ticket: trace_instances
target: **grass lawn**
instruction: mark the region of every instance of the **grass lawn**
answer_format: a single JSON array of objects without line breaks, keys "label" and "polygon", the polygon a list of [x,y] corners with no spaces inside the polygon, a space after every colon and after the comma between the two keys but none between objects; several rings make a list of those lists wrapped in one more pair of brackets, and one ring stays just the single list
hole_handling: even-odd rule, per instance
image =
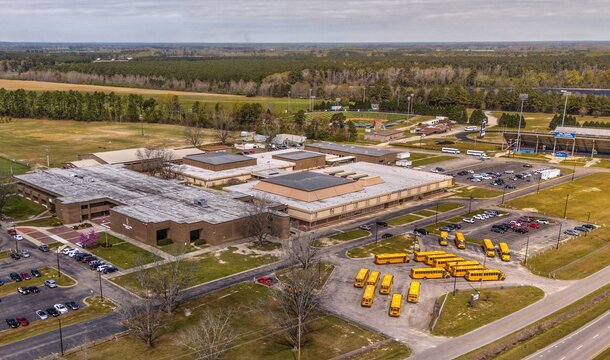
[{"label": "grass lawn", "polygon": [[[194,286],[257,267],[275,262],[279,260],[278,256],[270,255],[242,254],[236,252],[237,247],[230,247],[215,253],[208,253],[185,260],[191,272],[191,278],[188,286]],[[137,291],[138,286],[136,277],[130,274],[113,278],[112,281],[133,291]]]},{"label": "grass lawn", "polygon": [[431,164],[449,160],[456,158],[452,156],[448,156],[442,155],[444,156],[433,156],[417,160],[412,161],[412,167],[416,167],[423,166]]},{"label": "grass lawn", "polygon": [[[27,199],[20,196],[10,196],[3,210],[3,214],[15,220],[24,220],[41,213],[47,209],[45,207]],[[0,136],[0,142],[2,141]]]},{"label": "grass lawn", "polygon": [[[61,314],[62,326],[67,326],[86,321],[102,316],[111,312],[116,308],[115,304],[106,299],[103,302],[99,296],[89,297],[84,299],[86,306],[82,306],[79,310],[75,311],[70,310],[67,314]],[[16,329],[9,329],[0,332],[0,347],[14,342],[23,340],[31,337],[50,332],[55,332],[58,328],[58,323],[54,317],[46,320],[37,321],[32,323],[26,327],[20,327]]]},{"label": "grass lawn", "polygon": [[409,156],[408,160],[414,161],[426,158],[433,157],[437,156],[437,155],[425,153],[421,153],[415,152],[410,151],[410,158]]},{"label": "grass lawn", "polygon": [[[535,352],[570,334],[606,312],[610,306],[610,297],[608,293],[610,285],[606,285],[581,299],[528,326],[469,353],[456,358],[463,360],[469,360],[480,359],[483,354],[495,360],[501,360],[522,359]],[[534,331],[546,322],[554,321],[560,322],[543,331],[536,332],[533,337],[518,341],[518,336],[527,331]],[[500,348],[506,350],[493,351]]]},{"label": "grass lawn", "polygon": [[31,220],[19,223],[19,226],[25,226],[42,227],[46,227],[59,226],[54,224],[60,224],[59,220],[57,218],[51,217],[45,217],[39,219]]},{"label": "grass lawn", "polygon": [[423,209],[412,213],[414,214],[423,217],[428,217],[433,216],[437,213],[435,211],[431,210]]},{"label": "grass lawn", "polygon": [[351,360],[385,360],[404,359],[410,356],[411,350],[408,346],[402,343],[395,341],[393,341],[386,344],[371,349],[358,355],[348,358]]},{"label": "grass lawn", "polygon": [[[323,263],[319,262],[316,267],[319,273],[319,277],[320,281],[319,285],[317,288],[318,292],[322,288],[323,288],[335,268],[335,266],[331,264]],[[275,273],[276,277],[281,281],[286,281],[286,275],[290,269],[286,268],[288,269],[283,269]]]},{"label": "grass lawn", "polygon": [[1,157],[0,158],[0,175],[22,174],[26,172],[30,169],[29,167],[20,163],[11,161],[11,160]]},{"label": "grass lawn", "polygon": [[4,250],[6,251],[0,251],[0,259],[8,258],[9,257],[11,252],[8,250]]},{"label": "grass lawn", "polygon": [[[345,111],[340,112],[348,119],[360,119],[356,121],[366,122],[370,122],[366,119],[384,119],[389,121],[387,122],[393,122],[407,118],[407,114],[401,114],[378,112],[367,112]],[[329,111],[325,112],[318,111],[309,113],[306,114],[306,120],[310,121],[313,119],[321,119],[330,120],[331,117],[338,112]]]},{"label": "grass lawn", "polygon": [[558,250],[554,248],[547,250],[528,259],[527,266],[533,273],[544,276],[548,276],[557,269],[566,265],[573,263],[574,264],[555,274],[556,278],[563,279],[579,279],[585,277],[606,266],[610,265],[610,247],[606,248],[595,257],[591,259],[596,261],[575,261],[596,251],[610,244],[607,238],[607,234],[604,229],[595,230],[586,237],[582,236],[568,241],[561,245]]},{"label": "grass lawn", "polygon": [[502,195],[502,191],[480,187],[472,186],[462,186],[449,190],[453,193],[452,197],[465,198],[470,198],[471,196],[474,198],[490,198]]},{"label": "grass lawn", "polygon": [[600,173],[580,178],[572,182],[561,184],[547,189],[541,190],[539,194],[532,194],[509,201],[506,206],[516,209],[527,209],[530,211],[536,211],[542,214],[559,217],[563,217],[566,197],[569,194],[567,214],[567,218],[584,221],[586,221],[590,211],[591,215],[590,221],[597,224],[610,224],[610,209],[607,205],[610,200],[610,174],[606,173]]},{"label": "grass lawn", "polygon": [[[452,136],[444,138],[433,138],[421,140],[419,137],[407,143],[393,144],[399,146],[407,147],[415,149],[423,149],[439,151],[444,147],[458,148],[463,153],[467,150],[479,150],[489,152],[488,155],[493,152],[501,150],[501,145],[497,145],[478,142],[476,143],[460,141],[456,138]],[[450,141],[455,142],[452,144],[436,144],[437,141]]]},{"label": "grass lawn", "polygon": [[76,283],[73,279],[64,273],[59,277],[56,269],[48,267],[46,268],[40,268],[39,270],[41,273],[41,277],[34,277],[30,280],[26,280],[19,282],[8,282],[4,285],[0,287],[0,296],[4,296],[10,294],[17,293],[17,289],[20,287],[29,286],[44,286],[44,281],[50,279],[55,280],[59,286],[67,287],[75,285]]},{"label": "grass lawn", "polygon": [[440,213],[446,212],[457,209],[463,207],[463,205],[458,203],[440,203],[437,208],[436,206],[427,209],[433,211],[437,211]]},{"label": "grass lawn", "polygon": [[413,249],[414,239],[412,236],[399,235],[391,238],[382,240],[358,247],[353,248],[347,251],[347,255],[352,258],[366,258],[374,256],[375,254],[386,253],[399,253],[406,252],[410,253]]},{"label": "grass lawn", "polygon": [[[186,316],[179,310],[167,321],[167,325],[153,348],[147,349],[143,342],[130,336],[121,337],[95,346],[87,351],[87,359],[127,359],[148,360],[180,358],[188,358],[188,351],[175,345],[175,335],[190,328],[199,321],[203,311],[208,310],[212,311],[229,308],[238,310],[232,321],[232,329],[237,333],[237,338],[223,358],[228,359],[262,359],[279,360],[294,358],[294,352],[277,330],[274,319],[269,314],[276,308],[269,296],[269,288],[249,282],[236,285],[208,295],[190,300],[180,307],[192,311],[191,316]],[[382,336],[338,318],[319,311],[309,324],[311,330],[306,337],[307,342],[302,349],[302,359],[325,359],[349,352],[386,339]],[[84,352],[80,351],[69,354],[66,358],[74,360],[82,359]]]},{"label": "grass lawn", "polygon": [[[136,266],[150,263],[161,259],[157,256],[147,251],[128,242],[126,242],[116,237],[106,233],[100,233],[99,243],[98,247],[86,250],[123,269],[128,269]],[[110,247],[103,247],[106,243],[106,239],[108,239],[108,244],[113,245]]]},{"label": "grass lawn", "polygon": [[597,355],[593,360],[605,360],[610,359],[610,344],[605,350]]},{"label": "grass lawn", "polygon": [[420,216],[412,214],[404,214],[406,215],[399,216],[388,220],[387,223],[392,226],[399,226],[415,221],[423,219]]},{"label": "grass lawn", "polygon": [[[522,131],[549,132],[548,126],[554,114],[540,113],[536,113],[524,112],[523,115],[526,125],[524,128],[522,126]],[[586,121],[593,121],[606,122],[610,121],[610,117],[577,116],[577,122],[582,123]],[[503,112],[501,111],[493,111],[491,114],[499,119]],[[516,128],[512,129],[507,128],[507,132],[508,130],[516,130]],[[512,114],[517,114],[513,112]]]},{"label": "grass lawn", "polygon": [[468,305],[472,294],[477,292],[472,290],[458,292],[455,297],[450,294],[447,298],[446,302],[433,334],[443,336],[457,336],[461,335],[506,316],[527,306],[543,298],[544,293],[541,289],[530,286],[518,287],[483,289],[478,305],[474,308]]},{"label": "grass lawn", "polygon": [[331,236],[331,240],[332,239],[343,241],[347,241],[356,239],[364,237],[370,235],[370,232],[365,230],[359,229],[355,229],[345,232],[344,232]]},{"label": "grass lawn", "polygon": [[603,168],[610,169],[610,161],[603,159],[599,161],[599,162],[592,166],[593,167],[599,168]]}]

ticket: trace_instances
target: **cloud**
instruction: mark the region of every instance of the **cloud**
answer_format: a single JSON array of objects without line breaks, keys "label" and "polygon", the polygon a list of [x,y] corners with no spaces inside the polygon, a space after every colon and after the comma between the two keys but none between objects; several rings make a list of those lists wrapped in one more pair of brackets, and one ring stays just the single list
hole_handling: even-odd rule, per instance
[{"label": "cloud", "polygon": [[0,34],[0,41],[95,41],[136,42],[241,42],[246,40],[254,42],[369,42],[543,40],[599,40],[610,39],[610,27],[606,26],[610,10],[607,0],[417,0],[308,0],[228,0],[220,1],[198,0],[103,0],[0,0],[0,20],[3,30]]}]

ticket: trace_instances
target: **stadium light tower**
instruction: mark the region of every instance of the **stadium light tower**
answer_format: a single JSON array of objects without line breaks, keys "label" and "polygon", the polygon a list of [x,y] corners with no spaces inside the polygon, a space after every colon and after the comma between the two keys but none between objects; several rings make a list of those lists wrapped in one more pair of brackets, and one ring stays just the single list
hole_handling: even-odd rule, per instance
[{"label": "stadium light tower", "polygon": [[565,100],[563,114],[561,126],[563,127],[564,125],[566,115],[568,99],[571,94],[572,93],[565,90],[562,90],[561,93],[565,96]]},{"label": "stadium light tower", "polygon": [[516,151],[519,152],[520,150],[521,145],[520,138],[520,132],[523,115],[523,111],[524,103],[528,98],[528,94],[523,93],[519,95],[519,99],[521,102],[519,120],[518,126],[517,141],[517,146]]}]

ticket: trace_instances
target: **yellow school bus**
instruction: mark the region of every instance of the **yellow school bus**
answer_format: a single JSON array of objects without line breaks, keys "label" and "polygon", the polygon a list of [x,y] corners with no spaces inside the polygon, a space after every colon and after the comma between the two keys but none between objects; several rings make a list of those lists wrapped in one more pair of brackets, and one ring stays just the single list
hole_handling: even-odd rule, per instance
[{"label": "yellow school bus", "polygon": [[457,248],[460,249],[466,249],[465,238],[462,232],[456,232],[454,241]]},{"label": "yellow school bus", "polygon": [[439,238],[439,245],[444,246],[448,246],[448,232],[444,231],[441,231]]},{"label": "yellow school bus", "polygon": [[368,272],[369,274],[369,269],[365,268],[361,268],[357,274],[356,278],[355,279],[354,286],[360,288],[364,287],[367,278]]},{"label": "yellow school bus", "polygon": [[441,268],[445,268],[445,265],[450,262],[463,261],[466,259],[459,257],[455,256],[457,257],[451,258],[440,258],[442,259],[437,258],[433,259],[433,263],[432,266]]},{"label": "yellow school bus", "polygon": [[420,262],[425,261],[426,256],[431,255],[441,255],[446,253],[445,251],[439,250],[437,251],[415,251],[414,254],[414,261],[418,261]]},{"label": "yellow school bus", "polygon": [[425,263],[428,265],[432,265],[434,260],[437,259],[445,259],[454,258],[458,256],[454,254],[441,254],[439,255],[430,255],[426,256],[426,258],[424,262]]},{"label": "yellow school bus", "polygon": [[475,265],[479,265],[480,264],[478,261],[474,260],[469,260],[465,261],[461,261],[457,262],[451,261],[446,263],[445,265],[445,269],[448,271],[450,271],[452,267],[463,266]]},{"label": "yellow school bus", "polygon": [[480,264],[476,264],[478,265],[471,265],[461,266],[451,267],[448,271],[452,277],[464,277],[469,270],[482,270],[486,269]]},{"label": "yellow school bus", "polygon": [[505,275],[500,270],[494,269],[485,269],[481,270],[468,270],[465,275],[465,279],[469,281],[498,281],[505,280]]},{"label": "yellow school bus", "polygon": [[380,275],[379,271],[372,271],[369,276],[366,283],[368,285],[372,285],[374,288],[377,285]]},{"label": "yellow school bus", "polygon": [[502,242],[500,243],[499,244],[499,250],[502,262],[503,261],[510,261],[511,253],[510,255],[510,250],[507,244],[508,243]]},{"label": "yellow school bus", "polygon": [[397,293],[398,294],[393,294],[392,297],[389,311],[389,315],[393,317],[399,317],[400,315],[401,308],[402,302],[402,295]]},{"label": "yellow school bus", "polygon": [[446,270],[438,268],[433,268],[428,267],[424,268],[411,268],[411,277],[414,279],[430,279],[449,278],[450,274]]},{"label": "yellow school bus", "polygon": [[377,264],[387,264],[402,263],[406,263],[410,261],[410,259],[407,253],[384,253],[382,254],[376,254],[375,257],[374,262]]},{"label": "yellow school bus", "polygon": [[390,294],[393,283],[393,275],[389,274],[385,274],[382,279],[380,288],[379,293],[382,294]]},{"label": "yellow school bus", "polygon": [[420,290],[420,282],[416,281],[412,281],[409,288],[408,293],[407,301],[413,303],[417,303],[418,301],[419,294]]},{"label": "yellow school bus", "polygon": [[482,247],[485,254],[489,257],[495,257],[495,247],[493,243],[490,239],[484,239],[483,242]]},{"label": "yellow school bus", "polygon": [[361,306],[366,307],[371,307],[373,303],[374,292],[375,290],[375,286],[371,285],[367,285],[365,288],[361,302]]}]

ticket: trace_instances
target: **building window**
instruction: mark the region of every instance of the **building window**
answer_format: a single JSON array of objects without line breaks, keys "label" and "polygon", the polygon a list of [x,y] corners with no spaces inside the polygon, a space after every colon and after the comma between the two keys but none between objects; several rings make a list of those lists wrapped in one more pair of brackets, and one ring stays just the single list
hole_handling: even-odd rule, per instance
[{"label": "building window", "polygon": [[170,229],[164,228],[166,229],[161,229],[157,230],[156,235],[156,240],[158,241],[163,240],[168,238],[168,230]]},{"label": "building window", "polygon": [[81,209],[83,209],[83,210],[88,208],[88,204],[84,204],[86,205],[81,205]]},{"label": "building window", "polygon": [[191,242],[196,241],[200,239],[201,229],[197,229],[195,230],[191,230],[190,233],[190,240]]}]

